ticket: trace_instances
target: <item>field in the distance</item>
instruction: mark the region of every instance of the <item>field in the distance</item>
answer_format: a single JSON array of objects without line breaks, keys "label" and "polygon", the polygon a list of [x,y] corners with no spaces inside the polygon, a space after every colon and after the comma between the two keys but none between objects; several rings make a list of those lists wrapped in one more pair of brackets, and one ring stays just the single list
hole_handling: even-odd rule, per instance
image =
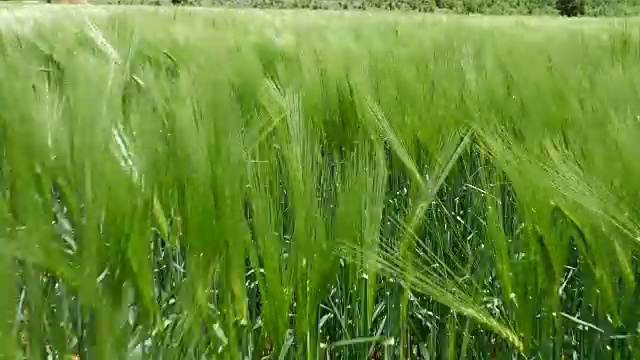
[{"label": "field in the distance", "polygon": [[146,8],[39,6],[0,11],[0,357],[38,359],[79,355],[80,359],[513,359],[631,359],[640,356],[638,288],[640,157],[640,25],[637,20],[443,16],[374,12],[324,12]]}]

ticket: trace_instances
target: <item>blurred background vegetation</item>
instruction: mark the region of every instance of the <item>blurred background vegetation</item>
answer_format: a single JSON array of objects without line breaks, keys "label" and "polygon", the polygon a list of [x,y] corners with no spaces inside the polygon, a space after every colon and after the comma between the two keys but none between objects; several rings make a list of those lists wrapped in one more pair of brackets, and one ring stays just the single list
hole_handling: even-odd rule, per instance
[{"label": "blurred background vegetation", "polygon": [[[397,10],[427,12],[463,14],[511,15],[556,15],[575,16],[580,15],[601,17],[606,16],[631,16],[640,14],[640,0],[91,0],[91,4],[152,5],[181,5],[192,6],[246,8],[256,8],[334,10]],[[14,3],[14,0],[8,1],[0,0],[0,3]],[[42,0],[49,2],[57,2],[54,0]],[[18,1],[20,2],[36,2],[37,1]]]},{"label": "blurred background vegetation", "polygon": [[628,16],[640,13],[640,0],[96,0],[92,2],[102,2],[122,4],[152,4],[159,5],[172,4],[179,4],[199,6],[222,6],[268,8],[286,8],[364,10],[371,9],[396,10],[405,10],[425,12],[448,12],[462,14],[521,15],[555,15],[562,13],[562,9],[568,6],[575,8],[566,15],[609,16]]}]

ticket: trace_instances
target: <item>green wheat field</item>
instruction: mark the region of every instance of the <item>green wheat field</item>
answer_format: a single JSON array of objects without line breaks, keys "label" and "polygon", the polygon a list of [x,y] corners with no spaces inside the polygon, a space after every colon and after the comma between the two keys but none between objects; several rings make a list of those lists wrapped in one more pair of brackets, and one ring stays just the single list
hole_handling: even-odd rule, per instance
[{"label": "green wheat field", "polygon": [[43,5],[0,9],[0,357],[4,359],[570,359],[636,359],[640,357],[640,125],[640,21],[633,19],[580,19],[426,15],[397,12],[280,11]]}]

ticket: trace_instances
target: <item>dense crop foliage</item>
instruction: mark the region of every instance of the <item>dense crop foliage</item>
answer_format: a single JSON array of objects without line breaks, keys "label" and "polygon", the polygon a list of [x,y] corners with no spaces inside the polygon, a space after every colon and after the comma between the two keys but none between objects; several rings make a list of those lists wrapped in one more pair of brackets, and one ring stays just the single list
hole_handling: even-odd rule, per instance
[{"label": "dense crop foliage", "polygon": [[0,38],[0,253],[0,355],[12,359],[78,356],[82,359],[196,359],[207,358],[348,359],[541,358],[634,358],[640,354],[638,292],[640,164],[639,40],[637,24],[603,20],[436,17],[377,13],[330,13],[114,8],[75,9],[52,7],[4,13]]}]

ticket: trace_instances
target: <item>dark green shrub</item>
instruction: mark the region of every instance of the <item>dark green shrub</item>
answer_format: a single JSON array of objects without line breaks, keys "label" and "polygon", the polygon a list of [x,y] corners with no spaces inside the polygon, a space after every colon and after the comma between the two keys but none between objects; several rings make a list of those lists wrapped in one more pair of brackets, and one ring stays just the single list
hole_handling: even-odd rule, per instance
[{"label": "dark green shrub", "polygon": [[585,5],[583,0],[556,0],[556,8],[560,15],[569,17],[580,16],[585,14]]}]

